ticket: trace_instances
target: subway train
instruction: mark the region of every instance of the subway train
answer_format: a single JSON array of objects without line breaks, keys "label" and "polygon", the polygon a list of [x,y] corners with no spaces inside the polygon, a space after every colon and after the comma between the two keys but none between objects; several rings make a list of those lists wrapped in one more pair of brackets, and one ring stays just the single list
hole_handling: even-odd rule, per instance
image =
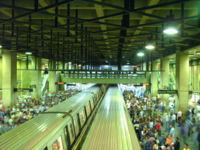
[{"label": "subway train", "polygon": [[89,131],[81,147],[80,146],[81,150],[141,150],[141,148],[132,124],[130,117],[126,108],[122,94],[120,90],[115,86],[111,86],[107,91],[104,98],[103,99],[100,106],[97,111],[96,115],[93,121]]},{"label": "subway train", "polygon": [[67,150],[71,149],[75,142],[77,137],[80,135],[82,129],[86,123],[86,121],[94,109],[101,98],[104,94],[106,90],[105,84],[100,86],[94,86],[80,93],[75,95],[63,102],[51,108],[47,111],[38,115],[38,116],[20,125],[8,132],[0,136],[0,150]]}]

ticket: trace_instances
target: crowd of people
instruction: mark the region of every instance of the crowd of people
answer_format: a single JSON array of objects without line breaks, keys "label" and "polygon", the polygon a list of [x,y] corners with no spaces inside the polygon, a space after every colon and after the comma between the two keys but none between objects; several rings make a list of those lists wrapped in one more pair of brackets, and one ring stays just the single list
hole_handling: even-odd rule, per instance
[{"label": "crowd of people", "polygon": [[[199,126],[200,120],[198,115],[200,112],[200,104],[189,108],[184,115],[181,111],[175,112],[175,104],[172,105],[172,101],[170,99],[170,105],[164,104],[162,100],[158,98],[154,97],[135,97],[132,91],[124,91],[123,95],[132,120],[132,122],[135,128],[135,131],[140,142],[142,150],[199,150],[198,143],[200,147],[200,130]],[[194,145],[189,145],[188,140],[192,135]],[[195,149],[191,149],[191,147],[195,147]]]},{"label": "crowd of people", "polygon": [[41,112],[43,112],[55,105],[78,93],[79,92],[81,92],[77,90],[69,90],[65,91],[60,91],[55,94],[52,95],[48,95],[44,96],[40,99],[30,98],[32,97],[22,98],[18,99],[16,104],[12,107],[3,107],[2,103],[1,105],[0,103],[0,135],[10,130],[20,124],[35,117],[36,116]]}]

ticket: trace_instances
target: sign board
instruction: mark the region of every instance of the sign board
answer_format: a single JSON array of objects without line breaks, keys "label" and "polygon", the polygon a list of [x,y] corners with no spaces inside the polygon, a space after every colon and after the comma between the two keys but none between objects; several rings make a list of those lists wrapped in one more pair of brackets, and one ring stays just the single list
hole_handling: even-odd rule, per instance
[{"label": "sign board", "polygon": [[33,92],[33,89],[29,88],[14,88],[14,92],[22,92],[26,91]]},{"label": "sign board", "polygon": [[142,83],[138,84],[134,84],[134,86],[145,86],[143,85],[147,86],[151,85],[151,83]]},{"label": "sign board", "polygon": [[67,86],[76,86],[76,84],[67,84]]},{"label": "sign board", "polygon": [[66,82],[55,82],[55,84],[62,85],[66,84],[64,83]]},{"label": "sign board", "polygon": [[143,85],[147,85],[145,86],[150,85],[151,85],[151,83],[143,83]]},{"label": "sign board", "polygon": [[177,90],[158,90],[158,94],[177,94]]}]

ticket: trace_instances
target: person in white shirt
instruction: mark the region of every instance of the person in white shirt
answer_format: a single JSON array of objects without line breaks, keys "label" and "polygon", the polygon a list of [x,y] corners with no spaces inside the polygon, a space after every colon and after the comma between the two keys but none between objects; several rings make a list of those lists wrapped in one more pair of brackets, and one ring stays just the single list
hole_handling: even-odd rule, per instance
[{"label": "person in white shirt", "polygon": [[177,114],[178,123],[181,119],[182,117],[182,111],[178,111]]},{"label": "person in white shirt", "polygon": [[170,125],[170,127],[169,134],[171,134],[174,138],[175,133],[175,129],[174,126]]},{"label": "person in white shirt", "polygon": [[171,115],[172,125],[175,126],[176,118],[176,117],[175,113],[172,113]]}]

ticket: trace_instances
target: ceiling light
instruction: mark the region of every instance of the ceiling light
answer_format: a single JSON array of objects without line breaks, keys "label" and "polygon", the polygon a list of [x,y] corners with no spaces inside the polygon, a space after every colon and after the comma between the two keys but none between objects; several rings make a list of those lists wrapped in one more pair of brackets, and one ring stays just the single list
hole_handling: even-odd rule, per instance
[{"label": "ceiling light", "polygon": [[164,33],[168,35],[174,35],[178,33],[178,30],[176,28],[172,27],[169,27],[165,29],[164,28],[163,33]]},{"label": "ceiling light", "polygon": [[177,24],[175,20],[175,17],[173,13],[172,14],[172,10],[171,9],[168,16],[167,14],[165,21],[163,31],[164,34],[170,35],[174,35],[178,33]]},{"label": "ceiling light", "polygon": [[195,53],[199,55],[200,53],[200,51],[198,51]]},{"label": "ceiling light", "polygon": [[188,56],[194,56],[194,54],[188,54]]},{"label": "ceiling light", "polygon": [[145,46],[146,49],[151,50],[155,49],[155,46],[151,44],[149,44]]},{"label": "ceiling light", "polygon": [[190,60],[197,60],[199,58],[193,58]]},{"label": "ceiling light", "polygon": [[26,55],[32,55],[32,52],[25,52]]},{"label": "ceiling light", "polygon": [[139,52],[138,54],[137,52],[137,56],[142,57],[144,56],[144,53],[143,52]]}]

